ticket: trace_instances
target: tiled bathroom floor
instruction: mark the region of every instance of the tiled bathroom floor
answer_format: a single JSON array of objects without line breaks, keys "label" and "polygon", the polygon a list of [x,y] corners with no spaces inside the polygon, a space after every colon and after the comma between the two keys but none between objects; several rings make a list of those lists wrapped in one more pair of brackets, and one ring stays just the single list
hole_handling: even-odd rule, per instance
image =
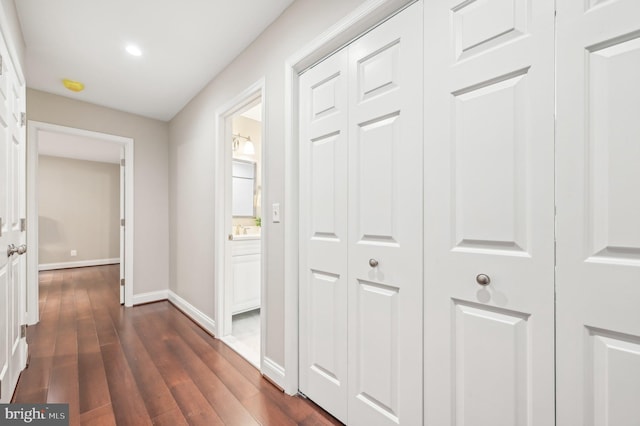
[{"label": "tiled bathroom floor", "polygon": [[232,325],[232,334],[223,339],[228,345],[246,359],[257,368],[260,369],[260,309],[255,310],[239,314],[233,316]]}]

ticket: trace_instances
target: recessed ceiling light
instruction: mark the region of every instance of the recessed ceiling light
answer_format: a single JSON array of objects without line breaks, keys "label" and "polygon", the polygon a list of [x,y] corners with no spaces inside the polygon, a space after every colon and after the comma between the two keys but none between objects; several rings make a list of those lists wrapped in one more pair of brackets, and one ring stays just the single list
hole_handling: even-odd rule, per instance
[{"label": "recessed ceiling light", "polygon": [[139,47],[138,47],[134,45],[129,45],[126,47],[126,51],[130,54],[134,56],[141,56],[142,54],[142,52]]}]

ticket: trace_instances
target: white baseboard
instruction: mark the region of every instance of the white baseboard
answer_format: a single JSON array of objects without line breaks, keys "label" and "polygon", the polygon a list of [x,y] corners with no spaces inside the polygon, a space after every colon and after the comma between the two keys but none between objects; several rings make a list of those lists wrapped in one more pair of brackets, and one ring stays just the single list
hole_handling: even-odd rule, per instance
[{"label": "white baseboard", "polygon": [[172,291],[168,289],[168,300],[182,311],[194,321],[204,328],[207,331],[213,335],[216,334],[215,321],[192,305],[184,299],[179,296]]},{"label": "white baseboard", "polygon": [[268,357],[264,356],[262,362],[262,374],[282,389],[286,388],[285,387],[285,371],[283,367],[278,364]]},{"label": "white baseboard", "polygon": [[120,258],[116,258],[114,259],[100,259],[79,261],[65,262],[58,263],[40,264],[38,266],[38,270],[42,271],[82,267],[95,266],[114,264],[120,264]]},{"label": "white baseboard", "polygon": [[133,306],[137,305],[155,302],[168,299],[168,290],[162,290],[158,291],[150,292],[138,294],[133,295]]}]

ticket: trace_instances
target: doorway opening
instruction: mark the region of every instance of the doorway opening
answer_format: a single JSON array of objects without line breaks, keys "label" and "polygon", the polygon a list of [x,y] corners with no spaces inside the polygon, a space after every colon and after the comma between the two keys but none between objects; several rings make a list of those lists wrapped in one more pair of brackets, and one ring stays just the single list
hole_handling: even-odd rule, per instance
[{"label": "doorway opening", "polygon": [[264,210],[263,206],[265,153],[264,132],[263,83],[257,83],[238,97],[218,115],[219,135],[217,197],[216,236],[216,331],[219,338],[253,365],[260,370],[263,350],[265,307],[264,301],[266,232],[262,221]]},{"label": "doorway opening", "polygon": [[30,227],[28,235],[29,244],[35,248],[28,259],[28,288],[27,303],[29,324],[38,323],[39,271],[114,264],[119,264],[120,284],[120,303],[131,307],[133,292],[133,156],[133,139],[73,128],[37,122],[29,122],[27,170],[28,168],[28,210]]}]

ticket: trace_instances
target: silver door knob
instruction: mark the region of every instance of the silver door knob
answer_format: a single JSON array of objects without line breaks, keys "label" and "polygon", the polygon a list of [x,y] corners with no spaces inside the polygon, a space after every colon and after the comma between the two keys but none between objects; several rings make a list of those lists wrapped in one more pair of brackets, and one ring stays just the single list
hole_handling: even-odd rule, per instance
[{"label": "silver door knob", "polygon": [[26,253],[27,251],[27,246],[24,244],[17,247],[17,251],[18,255],[22,255]]},{"label": "silver door knob", "polygon": [[485,286],[489,284],[490,282],[491,281],[489,276],[485,274],[479,274],[476,276],[476,280],[478,284]]},{"label": "silver door knob", "polygon": [[369,265],[374,268],[378,266],[379,262],[377,260],[372,258],[373,259],[369,259]]},{"label": "silver door knob", "polygon": [[18,248],[13,244],[10,244],[7,249],[7,257],[11,257],[14,254],[18,252]]}]

